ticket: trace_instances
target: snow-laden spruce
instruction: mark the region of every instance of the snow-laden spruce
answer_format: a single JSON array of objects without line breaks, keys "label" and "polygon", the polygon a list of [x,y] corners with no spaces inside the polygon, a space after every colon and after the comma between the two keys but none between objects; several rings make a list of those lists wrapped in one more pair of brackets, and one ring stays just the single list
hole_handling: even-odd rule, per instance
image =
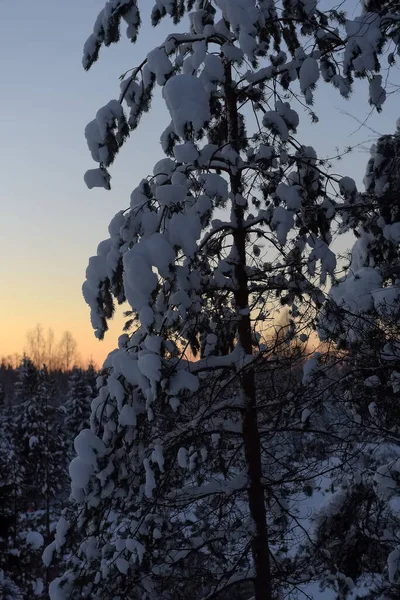
[{"label": "snow-laden spruce", "polygon": [[347,176],[340,181],[341,190],[348,202],[343,221],[343,230],[353,229],[357,238],[351,252],[351,259],[346,276],[330,290],[330,301],[327,305],[319,322],[320,337],[328,340],[332,335],[344,343],[356,342],[364,336],[364,329],[370,327],[371,323],[365,320],[366,315],[373,315],[379,319],[396,320],[399,300],[399,285],[400,213],[396,196],[399,184],[400,128],[394,134],[382,136],[371,148],[370,157],[364,179],[365,192],[358,192],[354,181]]},{"label": "snow-laden spruce", "polygon": [[[76,436],[84,429],[89,427],[90,411],[90,405],[93,393],[86,376],[85,372],[75,367],[72,370],[68,380],[68,388],[66,401],[62,411],[65,413],[65,426],[71,447]],[[73,449],[69,448],[71,459],[74,454]]]},{"label": "snow-laden spruce", "polygon": [[[45,572],[41,559],[44,547],[50,542],[52,526],[60,515],[59,506],[63,499],[67,473],[67,464],[64,442],[54,404],[55,396],[51,377],[45,368],[38,370],[30,359],[25,356],[14,373],[16,380],[15,386],[7,385],[7,401],[1,406],[0,421],[0,597],[15,600],[26,598],[44,599],[48,597]],[[9,366],[7,375],[13,374],[13,370]],[[3,362],[2,369],[2,379],[5,371]]]},{"label": "snow-laden spruce", "polygon": [[[160,139],[165,156],[133,190],[129,205],[111,220],[108,237],[90,260],[83,292],[96,336],[102,340],[117,302],[129,304],[127,327],[118,347],[106,360],[98,397],[92,401],[91,429],[82,430],[75,442],[77,456],[70,465],[77,526],[68,522],[71,544],[77,543],[63,575],[50,585],[51,600],[70,598],[221,598],[232,589],[264,600],[316,577],[311,567],[294,560],[293,544],[288,541],[297,513],[285,496],[299,492],[300,481],[311,478],[309,465],[298,475],[297,452],[281,431],[271,447],[271,423],[278,413],[263,396],[255,366],[262,360],[273,365],[282,350],[311,324],[314,309],[324,301],[323,286],[335,273],[336,259],[330,247],[332,224],[340,198],[328,197],[328,179],[339,187],[339,181],[325,174],[315,150],[295,138],[304,101],[311,106],[316,86],[324,80],[346,97],[351,93],[354,76],[370,78],[370,102],[380,109],[385,97],[378,74],[384,43],[389,36],[397,44],[396,17],[385,4],[378,15],[373,4],[351,20],[336,11],[320,12],[316,2],[258,0],[157,0],[151,16],[154,25],[167,15],[177,22],[187,15],[191,31],[171,34],[122,79],[120,97],[101,108],[85,132],[91,155],[100,166],[84,176],[88,187],[110,187],[109,165],[148,109],[155,86],[159,86],[171,119]],[[101,48],[119,40],[121,22],[126,21],[128,39],[137,40],[141,6],[133,0],[108,0],[84,49],[84,68],[91,68]],[[292,317],[284,335],[274,336],[264,326],[279,305],[289,305]],[[299,412],[293,399],[288,415],[302,433],[313,411],[303,405]],[[65,552],[68,535],[57,536],[48,556]],[[356,30],[369,29],[361,41]]]},{"label": "snow-laden spruce", "polygon": [[[348,204],[343,223],[344,229],[352,228],[356,236],[347,273],[332,289],[319,319],[318,331],[323,340],[335,344],[337,349],[332,361],[318,365],[315,373],[330,392],[330,401],[347,421],[348,445],[341,450],[344,468],[336,485],[341,488],[334,513],[320,515],[316,522],[318,544],[330,558],[335,557],[343,573],[355,581],[362,578],[368,580],[369,598],[397,597],[400,578],[399,554],[400,550],[399,526],[400,508],[400,414],[399,410],[400,374],[400,271],[400,239],[396,233],[400,225],[400,215],[398,199],[399,182],[400,132],[398,126],[396,132],[379,138],[372,148],[364,180],[365,191],[358,191],[354,182],[346,177],[340,183]],[[340,373],[332,376],[340,360]],[[340,548],[340,557],[335,548]]]}]

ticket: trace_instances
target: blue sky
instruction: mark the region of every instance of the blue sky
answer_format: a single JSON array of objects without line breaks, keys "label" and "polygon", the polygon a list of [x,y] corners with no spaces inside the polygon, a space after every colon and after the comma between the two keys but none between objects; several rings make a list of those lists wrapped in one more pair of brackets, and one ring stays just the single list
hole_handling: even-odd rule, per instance
[{"label": "blue sky", "polygon": [[[160,28],[151,29],[147,16],[151,1],[142,2],[147,8],[138,44],[132,45],[126,41],[103,51],[97,64],[87,74],[81,67],[82,46],[92,29],[95,17],[104,4],[104,0],[39,0],[0,0],[0,71],[2,80],[0,100],[1,207],[0,219],[0,246],[2,281],[0,300],[0,355],[22,350],[26,330],[38,322],[54,328],[58,334],[69,328],[74,334],[84,355],[92,354],[99,360],[114,345],[120,329],[120,321],[114,327],[109,340],[102,346],[94,340],[89,323],[89,313],[80,293],[88,257],[95,252],[98,242],[106,237],[108,223],[115,212],[128,205],[130,193],[140,179],[152,171],[152,165],[162,156],[158,137],[168,122],[162,100],[156,98],[151,115],[147,115],[111,169],[113,190],[86,190],[83,180],[85,170],[94,166],[86,146],[83,129],[103,104],[118,96],[120,74],[139,63],[145,54],[172,30],[173,24],[167,20]],[[356,122],[340,113],[344,109],[363,121],[369,111],[365,86],[358,86],[352,101],[346,102],[329,86],[320,84],[315,109],[321,119],[319,125],[312,125],[304,116],[299,133],[301,141],[315,147],[320,155],[330,155],[336,149],[367,140],[372,135],[365,128],[350,136],[358,126]],[[392,132],[398,115],[398,96],[388,100],[383,115],[373,115],[367,124],[383,133]],[[363,151],[357,151],[340,164],[340,169],[360,182],[368,155]],[[391,78],[400,81],[396,70]]]}]

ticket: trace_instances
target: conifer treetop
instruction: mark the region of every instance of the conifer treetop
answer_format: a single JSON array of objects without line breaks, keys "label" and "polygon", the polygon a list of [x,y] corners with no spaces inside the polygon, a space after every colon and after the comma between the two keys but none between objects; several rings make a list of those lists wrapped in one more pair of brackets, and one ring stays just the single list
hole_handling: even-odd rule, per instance
[{"label": "conifer treetop", "polygon": [[[272,586],[296,586],[303,575],[292,566],[289,550],[275,553],[269,566],[270,549],[279,545],[285,520],[270,513],[272,542],[268,549],[265,488],[284,489],[273,457],[287,440],[265,450],[270,429],[255,370],[258,360],[276,361],[276,346],[261,329],[279,305],[291,308],[288,335],[278,343],[289,343],[313,324],[315,312],[325,301],[324,285],[335,276],[336,258],[330,247],[336,216],[341,214],[352,182],[327,174],[315,150],[295,138],[303,106],[316,121],[312,111],[313,93],[321,78],[348,97],[355,77],[369,77],[371,103],[379,110],[384,100],[379,61],[389,36],[396,43],[396,19],[390,19],[390,4],[348,20],[338,11],[321,12],[314,1],[230,0],[201,1],[157,0],[152,16],[153,25],[168,14],[175,23],[188,16],[189,32],[170,35],[122,79],[120,96],[101,108],[85,132],[91,155],[100,166],[84,176],[89,187],[110,187],[109,169],[122,145],[150,106],[155,85],[160,87],[171,120],[160,138],[165,157],[156,163],[152,174],[138,183],[131,195],[129,206],[116,214],[109,226],[109,238],[100,243],[88,266],[83,290],[96,336],[102,340],[117,303],[128,303],[126,330],[104,364],[98,397],[92,401],[91,427],[82,431],[75,440],[76,457],[70,465],[72,496],[77,508],[78,529],[85,535],[63,576],[51,584],[51,599],[125,597],[136,600],[192,597],[202,600],[218,597],[234,585],[255,582],[255,599],[272,598]],[[129,38],[136,41],[140,19],[139,3],[114,0],[107,2],[84,49],[84,67],[91,68],[101,48],[119,40],[119,26],[126,20]],[[54,552],[63,552],[69,521],[46,554],[49,565]],[[285,475],[293,481],[296,452],[292,448]]]}]

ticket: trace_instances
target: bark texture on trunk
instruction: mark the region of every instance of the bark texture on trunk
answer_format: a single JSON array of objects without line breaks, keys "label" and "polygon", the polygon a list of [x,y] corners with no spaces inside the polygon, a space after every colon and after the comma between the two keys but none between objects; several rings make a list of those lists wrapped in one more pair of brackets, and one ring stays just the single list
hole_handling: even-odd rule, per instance
[{"label": "bark texture on trunk", "polygon": [[[247,368],[241,375],[241,385],[245,399],[245,407],[243,417],[243,435],[245,456],[248,467],[249,483],[248,494],[250,513],[255,525],[255,532],[252,542],[252,553],[255,570],[254,588],[255,600],[272,600],[271,568],[269,551],[265,496],[262,481],[262,472],[261,449],[257,412],[255,374],[253,368]],[[240,172],[230,174],[230,185],[233,196],[233,209],[236,225],[233,236],[237,257],[235,268],[236,288],[234,295],[237,313],[240,317],[238,328],[238,340],[245,353],[249,355],[253,355],[253,341],[251,319],[248,311],[249,297],[249,289],[246,268],[246,231],[243,226],[244,220],[244,207],[235,202],[235,196],[242,191],[241,176]],[[239,150],[239,128],[237,99],[232,78],[231,65],[228,61],[225,66],[226,79],[225,83],[226,105],[228,128],[228,141],[234,149]]]}]

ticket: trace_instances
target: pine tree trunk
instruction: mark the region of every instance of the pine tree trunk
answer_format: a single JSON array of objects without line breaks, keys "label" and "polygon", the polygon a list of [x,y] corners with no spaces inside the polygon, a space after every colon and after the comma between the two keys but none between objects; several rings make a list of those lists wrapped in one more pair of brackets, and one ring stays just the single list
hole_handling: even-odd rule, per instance
[{"label": "pine tree trunk", "polygon": [[[46,431],[45,446],[45,489],[46,487],[45,496],[45,522],[46,544],[46,548],[50,543],[50,515],[49,478],[49,423],[48,400],[46,393],[46,405],[45,412],[46,426],[45,433]],[[45,572],[45,599],[49,598],[50,572],[48,567],[46,567]]]},{"label": "pine tree trunk", "polygon": [[[243,417],[243,435],[245,455],[248,468],[249,484],[248,495],[250,513],[255,525],[255,532],[252,542],[252,553],[255,571],[254,588],[255,600],[272,600],[272,594],[271,573],[266,515],[266,506],[262,481],[262,469],[260,435],[258,426],[256,392],[255,375],[253,368],[247,368],[240,376],[241,386],[245,400],[245,407]],[[253,340],[250,316],[248,312],[249,296],[248,280],[246,272],[246,231],[243,227],[244,217],[244,207],[236,203],[235,196],[241,192],[241,176],[240,172],[236,174],[230,174],[230,186],[233,197],[233,209],[236,225],[233,235],[237,262],[235,267],[236,289],[234,295],[237,313],[241,316],[238,326],[238,339],[242,348],[247,355],[253,355]],[[239,150],[239,128],[237,100],[232,78],[231,65],[228,61],[225,66],[225,91],[228,128],[228,141],[234,149]]]}]

